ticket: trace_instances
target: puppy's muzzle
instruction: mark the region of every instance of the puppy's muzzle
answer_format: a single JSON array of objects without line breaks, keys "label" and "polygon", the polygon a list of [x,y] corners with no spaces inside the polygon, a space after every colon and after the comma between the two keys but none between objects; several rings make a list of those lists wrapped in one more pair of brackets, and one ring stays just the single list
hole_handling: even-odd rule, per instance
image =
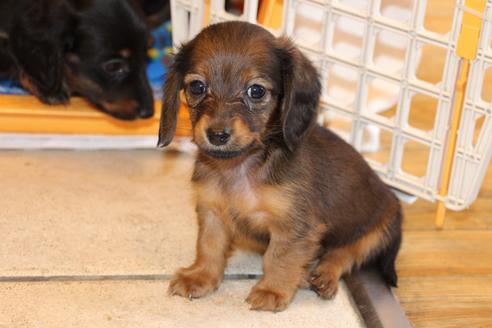
[{"label": "puppy's muzzle", "polygon": [[222,146],[227,144],[231,138],[231,130],[228,128],[220,129],[216,129],[208,128],[206,132],[208,141],[213,145],[218,146]]}]

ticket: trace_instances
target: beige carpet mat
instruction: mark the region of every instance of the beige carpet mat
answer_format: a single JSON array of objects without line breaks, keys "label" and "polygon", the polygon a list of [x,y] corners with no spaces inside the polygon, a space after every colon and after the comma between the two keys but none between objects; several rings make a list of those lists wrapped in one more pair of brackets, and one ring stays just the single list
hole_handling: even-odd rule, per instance
[{"label": "beige carpet mat", "polygon": [[322,301],[311,290],[301,290],[287,311],[275,314],[251,312],[244,300],[256,280],[238,279],[261,273],[261,260],[257,255],[240,254],[232,259],[227,270],[226,280],[216,293],[206,298],[192,301],[179,297],[169,297],[166,292],[169,277],[177,268],[190,264],[194,257],[196,226],[193,194],[189,183],[194,158],[186,153],[145,151],[1,151],[0,157],[0,328],[21,327],[272,327],[362,327],[361,319],[344,284],[334,301]]},{"label": "beige carpet mat", "polygon": [[320,301],[312,292],[305,290],[298,292],[293,302],[286,312],[275,313],[250,311],[244,301],[249,290],[253,285],[254,281],[226,281],[216,293],[206,298],[191,301],[177,296],[168,296],[165,292],[168,283],[164,281],[103,281],[105,282],[33,283],[8,283],[0,284],[0,327],[92,327],[103,328],[107,327],[130,328],[164,327],[257,328],[277,327],[288,328],[328,327],[347,328],[363,327],[359,318],[351,310],[352,306],[343,286],[335,300],[326,302]]},{"label": "beige carpet mat", "polygon": [[[177,268],[191,264],[193,260],[197,230],[193,195],[190,182],[193,164],[193,156],[174,152],[166,153],[154,151],[53,151],[47,152],[25,151],[1,152],[0,159],[0,221],[2,245],[0,249],[0,275],[25,276],[54,275],[89,275],[172,274]],[[261,261],[259,257],[242,253],[231,259],[227,272],[231,274],[261,274]]]}]

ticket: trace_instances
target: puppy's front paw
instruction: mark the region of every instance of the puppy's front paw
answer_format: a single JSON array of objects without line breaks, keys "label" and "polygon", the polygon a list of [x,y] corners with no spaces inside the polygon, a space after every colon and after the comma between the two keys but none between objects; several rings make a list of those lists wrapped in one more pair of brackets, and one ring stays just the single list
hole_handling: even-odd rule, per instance
[{"label": "puppy's front paw", "polygon": [[245,301],[250,304],[250,309],[253,310],[266,311],[270,311],[277,312],[285,310],[290,302],[291,298],[281,292],[266,288],[258,287],[255,286],[251,291],[249,295]]},{"label": "puppy's front paw", "polygon": [[217,289],[221,279],[218,277],[204,270],[182,269],[176,273],[175,277],[170,281],[168,292],[172,295],[178,295],[189,298],[189,299],[198,298],[206,295]]},{"label": "puppy's front paw", "polygon": [[61,89],[56,92],[55,92],[48,94],[39,94],[39,97],[41,100],[43,102],[50,105],[65,104],[69,103],[70,98],[70,94],[68,88],[64,86]]},{"label": "puppy's front paw", "polygon": [[338,288],[339,278],[332,274],[328,272],[318,272],[316,271],[311,274],[310,281],[311,285],[311,289],[317,293],[320,298],[325,299],[332,299],[336,295]]},{"label": "puppy's front paw", "polygon": [[46,96],[40,96],[40,97],[42,101],[43,102],[50,105],[66,104],[69,102],[70,96],[67,94],[69,93],[59,93],[61,94]]}]

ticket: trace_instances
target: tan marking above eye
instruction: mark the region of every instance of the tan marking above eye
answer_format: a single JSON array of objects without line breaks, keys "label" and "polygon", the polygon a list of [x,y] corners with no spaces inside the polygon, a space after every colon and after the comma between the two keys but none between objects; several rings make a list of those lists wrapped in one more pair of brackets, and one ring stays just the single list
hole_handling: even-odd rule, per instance
[{"label": "tan marking above eye", "polygon": [[66,58],[67,61],[73,64],[79,64],[80,62],[80,58],[77,54],[73,53],[68,53],[65,58]]},{"label": "tan marking above eye", "polygon": [[132,53],[130,49],[126,48],[121,50],[120,49],[119,54],[120,56],[127,59],[130,58],[131,54]]}]

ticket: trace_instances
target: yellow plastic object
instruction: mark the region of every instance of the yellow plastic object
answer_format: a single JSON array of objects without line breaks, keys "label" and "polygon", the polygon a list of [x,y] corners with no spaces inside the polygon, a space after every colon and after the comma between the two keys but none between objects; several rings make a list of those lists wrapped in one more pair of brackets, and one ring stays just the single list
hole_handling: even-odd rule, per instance
[{"label": "yellow plastic object", "polygon": [[450,125],[450,129],[445,154],[445,158],[441,180],[441,186],[439,194],[442,197],[437,206],[435,225],[441,230],[444,226],[446,210],[444,201],[444,197],[448,194],[448,191],[457,139],[459,126],[464,103],[464,97],[466,91],[471,60],[475,59],[478,47],[483,17],[486,5],[486,0],[466,0],[463,10],[463,16],[461,29],[456,50],[456,54],[463,58],[458,79],[456,83],[455,90],[453,111]]},{"label": "yellow plastic object", "polygon": [[263,25],[272,28],[276,29],[280,28],[282,23],[283,5],[284,0],[262,0],[259,8],[258,15],[258,22]]},{"label": "yellow plastic object", "polygon": [[207,26],[209,23],[210,12],[211,0],[204,0],[205,6],[204,14],[204,18],[203,22],[204,26]]},{"label": "yellow plastic object", "polygon": [[148,50],[148,55],[151,59],[155,59],[159,57],[159,50],[154,48]]},{"label": "yellow plastic object", "polygon": [[472,60],[476,57],[476,53],[478,48],[480,32],[482,24],[482,20],[486,4],[486,0],[467,0],[465,3],[462,21],[461,31],[458,40],[456,54],[461,57],[468,60]]},{"label": "yellow plastic object", "polygon": [[[456,84],[456,91],[454,101],[454,105],[448,141],[445,154],[446,157],[444,163],[441,184],[441,188],[439,194],[443,198],[447,195],[448,191],[454,154],[456,148],[457,134],[459,127],[464,100],[465,92],[467,83],[470,64],[468,60],[464,60],[461,67],[460,76]],[[446,208],[443,200],[440,200],[437,205],[436,222],[437,228],[442,229],[445,219]]]},{"label": "yellow plastic object", "polygon": [[[158,131],[161,103],[155,102],[156,113],[151,119],[132,121],[123,121],[115,119],[94,109],[86,100],[76,97],[72,98],[69,106],[62,105],[52,106],[43,104],[33,96],[0,95],[0,132],[25,133],[74,134],[126,135],[157,135]],[[187,110],[183,105],[179,115],[176,135],[184,136],[190,135],[191,129]]]}]

